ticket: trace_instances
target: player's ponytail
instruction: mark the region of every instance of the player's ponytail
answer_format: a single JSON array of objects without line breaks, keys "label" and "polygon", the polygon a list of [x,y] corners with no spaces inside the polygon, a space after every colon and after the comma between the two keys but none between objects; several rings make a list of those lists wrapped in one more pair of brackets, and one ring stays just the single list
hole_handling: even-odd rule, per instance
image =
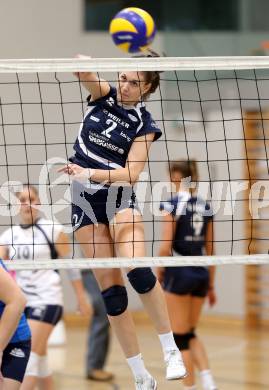
[{"label": "player's ponytail", "polygon": [[154,93],[159,86],[160,82],[160,76],[159,72],[151,71],[146,71],[144,72],[143,72],[145,76],[145,80],[146,84],[150,84],[151,85],[149,91],[142,95],[143,100],[147,100],[150,95],[150,94]]},{"label": "player's ponytail", "polygon": [[[151,84],[150,88],[146,93],[142,95],[142,99],[145,100],[149,99],[150,94],[154,93],[159,86],[160,84],[160,73],[162,72],[154,71],[143,71],[143,76],[144,74],[146,84]],[[158,53],[150,49],[148,49],[145,53],[133,56],[134,58],[149,57],[162,57]],[[163,56],[165,56],[164,53]]]},{"label": "player's ponytail", "polygon": [[190,169],[191,173],[192,182],[197,182],[199,180],[198,177],[198,173],[197,164],[196,160],[189,160]]}]

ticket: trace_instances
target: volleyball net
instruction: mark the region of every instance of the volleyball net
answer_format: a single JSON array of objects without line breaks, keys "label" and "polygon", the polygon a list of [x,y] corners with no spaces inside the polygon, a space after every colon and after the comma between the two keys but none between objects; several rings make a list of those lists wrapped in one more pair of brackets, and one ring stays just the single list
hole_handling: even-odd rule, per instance
[{"label": "volleyball net", "polygon": [[[19,224],[20,205],[16,194],[25,183],[37,187],[40,199],[39,210],[42,216],[51,222],[51,230],[58,224],[63,225],[72,243],[72,252],[69,260],[32,260],[24,256],[19,261],[7,263],[11,269],[103,268],[152,265],[161,266],[216,264],[268,264],[269,216],[268,148],[269,122],[269,57],[165,58],[84,59],[0,60],[0,168],[0,233]],[[79,80],[71,73],[93,71],[116,86],[120,71],[151,71],[159,71],[161,76],[160,88],[147,100],[147,107],[164,135],[152,145],[148,161],[135,186],[137,201],[143,217],[147,258],[139,259],[80,259],[78,253],[79,245],[75,242],[70,219],[71,202],[70,191],[70,178],[57,172],[73,153],[72,149],[87,108],[87,94]],[[190,256],[167,258],[157,256],[162,239],[162,226],[163,217],[159,203],[171,197],[172,191],[169,168],[172,162],[196,160],[199,178],[197,183],[189,182],[190,188],[195,189],[199,197],[209,202],[213,219],[215,256],[194,257]],[[10,245],[15,249],[12,232]],[[33,246],[40,244],[33,242]]]}]

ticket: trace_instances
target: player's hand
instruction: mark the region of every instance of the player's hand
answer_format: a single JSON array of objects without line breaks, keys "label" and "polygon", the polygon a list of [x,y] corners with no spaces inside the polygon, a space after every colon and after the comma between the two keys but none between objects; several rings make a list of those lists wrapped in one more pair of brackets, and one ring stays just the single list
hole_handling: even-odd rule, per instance
[{"label": "player's hand", "polygon": [[65,173],[72,177],[73,179],[81,182],[85,182],[89,180],[91,175],[91,170],[87,168],[84,168],[76,164],[70,163],[71,164],[67,164],[61,168],[56,171],[60,173]]},{"label": "player's hand", "polygon": [[216,295],[214,287],[210,287],[207,295],[209,304],[210,306],[211,307],[215,305],[217,298],[216,300]]},{"label": "player's hand", "polygon": [[89,59],[93,58],[91,56],[87,56],[82,54],[78,54],[74,57],[76,58]]},{"label": "player's hand", "polygon": [[93,314],[93,308],[91,304],[89,302],[84,293],[83,295],[79,296],[78,301],[78,307],[79,311],[82,316],[88,316],[91,318]]},{"label": "player's hand", "polygon": [[[89,72],[75,72],[73,73],[75,77],[76,77],[81,81],[83,81],[84,78],[86,82],[87,81],[87,77],[86,77]],[[74,57],[80,59],[90,59],[91,57],[92,56],[81,55],[83,54],[78,54]]]}]

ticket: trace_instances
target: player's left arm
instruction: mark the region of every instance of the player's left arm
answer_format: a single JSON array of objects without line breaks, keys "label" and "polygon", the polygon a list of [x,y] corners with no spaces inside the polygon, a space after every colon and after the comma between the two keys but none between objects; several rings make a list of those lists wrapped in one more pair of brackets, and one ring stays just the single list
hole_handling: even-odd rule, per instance
[{"label": "player's left arm", "polygon": [[[84,286],[82,282],[81,275],[80,271],[76,269],[67,270],[68,277],[71,283],[75,293],[78,304],[79,311],[83,315],[89,315],[92,311],[88,301],[86,292],[85,291]],[[70,241],[66,233],[60,232],[56,241],[55,246],[58,254],[60,258],[66,258],[70,253],[71,246],[70,245]]]},{"label": "player's left arm", "polygon": [[161,245],[159,251],[159,256],[171,256],[172,254],[172,245],[174,236],[175,226],[175,220],[172,214],[170,213],[171,214],[164,215],[162,219],[162,238]]},{"label": "player's left arm", "polygon": [[81,278],[74,278],[76,279],[69,278],[70,280],[76,296],[78,308],[79,312],[84,316],[88,316],[92,314],[93,310],[91,305],[90,304],[85,291],[83,283]]},{"label": "player's left arm", "polygon": [[152,143],[156,134],[151,133],[136,138],[132,145],[128,155],[126,166],[122,168],[111,170],[91,169],[83,168],[75,164],[68,164],[62,168],[57,171],[59,172],[63,172],[68,174],[72,176],[77,176],[78,180],[84,180],[90,179],[96,182],[105,183],[113,183],[130,184],[134,184],[138,179],[141,172],[142,172],[149,155],[149,151]]},{"label": "player's left arm", "polygon": [[[206,255],[210,256],[214,255],[214,243],[213,224],[213,220],[210,220],[207,225],[207,227],[205,237],[205,247]],[[214,305],[216,301],[215,288],[215,279],[216,267],[214,266],[209,266],[209,291],[208,295],[210,306]]]},{"label": "player's left arm", "polygon": [[[174,237],[176,223],[174,218],[172,214],[171,213],[163,216],[162,221],[162,236],[161,234],[162,239],[159,251],[159,256],[171,256],[172,254],[172,245]],[[163,281],[165,267],[158,267],[157,270],[157,276],[160,283]]]},{"label": "player's left arm", "polygon": [[67,234],[62,231],[59,234],[55,243],[55,246],[59,257],[62,258],[66,257],[70,252],[71,247],[70,246],[70,241],[67,235]]}]

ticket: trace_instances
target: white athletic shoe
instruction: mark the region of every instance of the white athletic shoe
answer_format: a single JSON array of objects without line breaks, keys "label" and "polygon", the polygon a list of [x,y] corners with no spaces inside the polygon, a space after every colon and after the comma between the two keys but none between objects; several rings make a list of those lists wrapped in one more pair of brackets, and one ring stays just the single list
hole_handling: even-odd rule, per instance
[{"label": "white athletic shoe", "polygon": [[156,380],[152,377],[150,376],[146,376],[148,377],[141,377],[136,379],[135,384],[135,389],[138,390],[156,390],[157,388],[157,384]]},{"label": "white athletic shoe", "polygon": [[187,376],[187,372],[184,364],[182,358],[182,356],[179,350],[172,350],[166,354],[165,360],[167,368],[166,369],[166,380],[182,379],[186,377]]},{"label": "white athletic shoe", "polygon": [[211,374],[208,374],[204,375],[200,374],[201,381],[202,387],[205,390],[218,390],[213,378]]},{"label": "white athletic shoe", "polygon": [[204,386],[203,384],[203,389],[206,390],[218,390],[218,389],[213,381],[212,380],[212,383],[210,382],[206,384],[208,385]]}]

